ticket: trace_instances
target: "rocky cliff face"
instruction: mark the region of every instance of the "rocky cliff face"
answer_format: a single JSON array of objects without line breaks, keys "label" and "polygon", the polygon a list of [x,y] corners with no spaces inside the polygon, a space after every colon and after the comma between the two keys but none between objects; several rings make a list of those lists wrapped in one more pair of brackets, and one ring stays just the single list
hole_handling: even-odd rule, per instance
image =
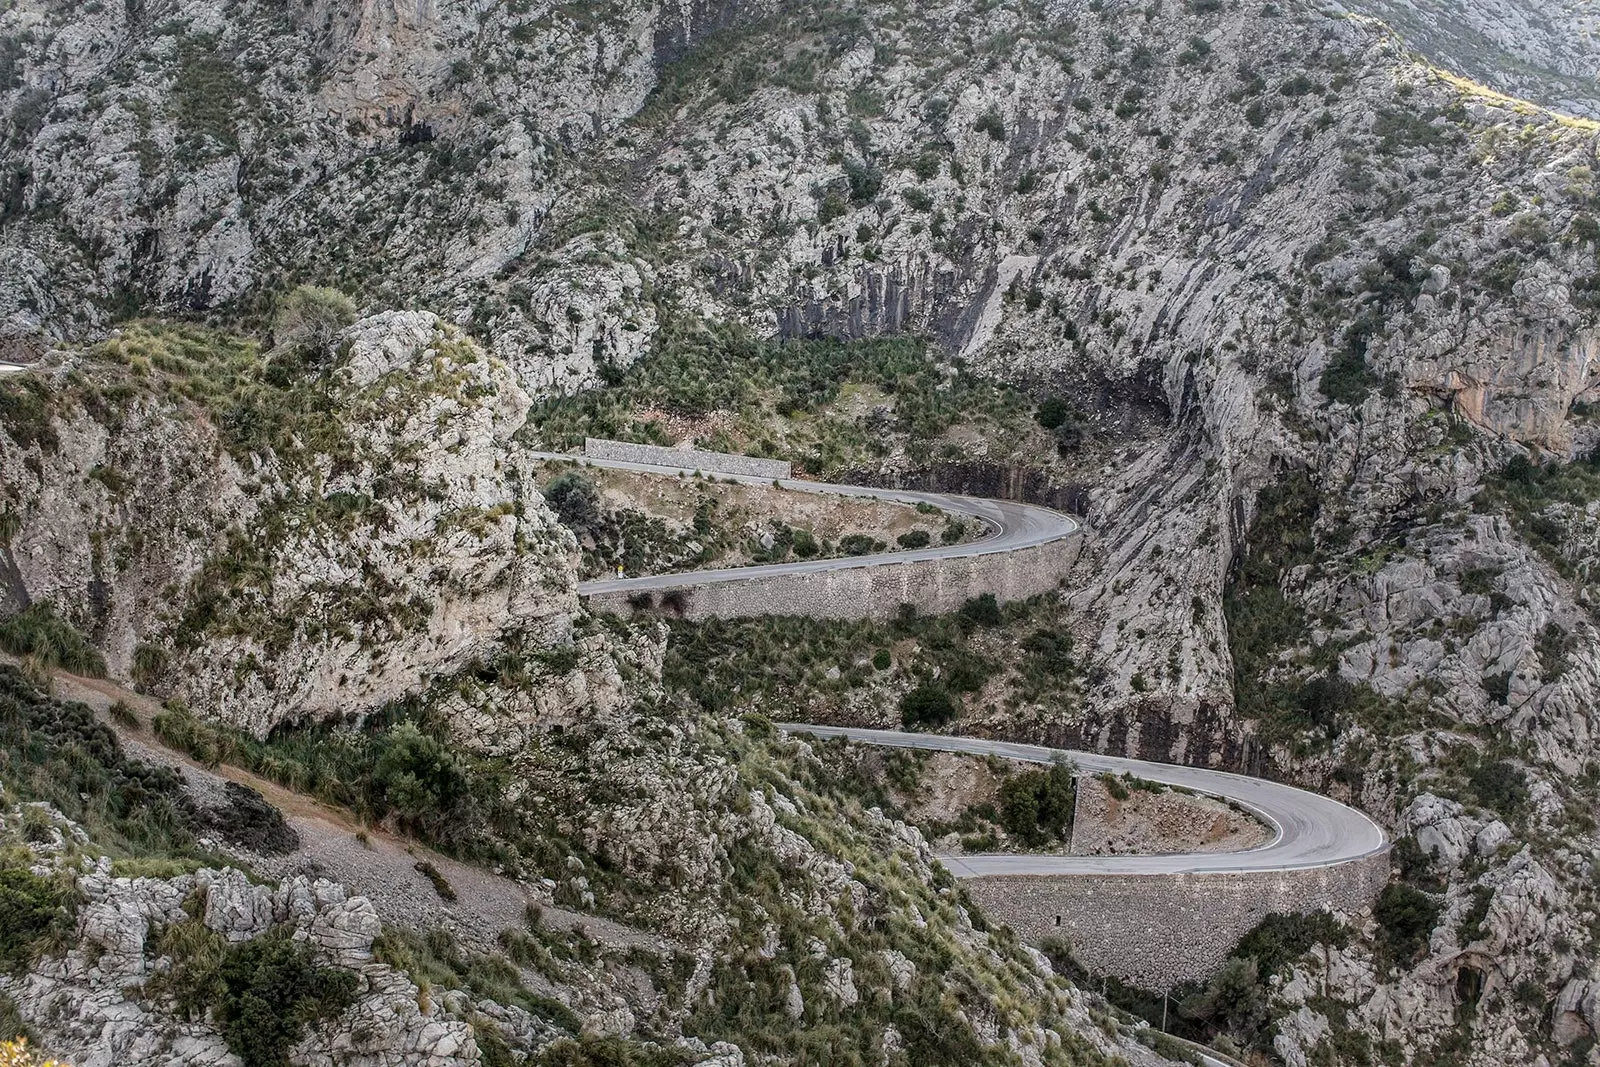
[{"label": "rocky cliff face", "polygon": [[[1448,907],[1420,961],[1323,960],[1340,1008],[1302,997],[1280,1054],[1356,1056],[1332,1040],[1336,1022],[1415,1054],[1451,1051],[1468,1004],[1496,1043],[1456,1050],[1473,1062],[1580,1054],[1591,1029],[1594,720],[1600,683],[1596,621],[1597,253],[1596,127],[1492,92],[1592,114],[1592,53],[1580,9],[1551,4],[1364,5],[1361,15],[1299,3],[801,5],[359,5],[62,4],[25,0],[0,12],[0,89],[7,114],[0,303],[16,351],[95,336],[124,311],[162,309],[254,320],[272,292],[303,279],[347,288],[371,308],[433,307],[364,320],[335,367],[261,406],[132,329],[47,387],[18,386],[1,440],[10,594],[63,603],[127,673],[258,732],[285,717],[375,707],[487,654],[508,631],[555,649],[588,640],[545,713],[570,721],[588,698],[622,709],[621,638],[573,620],[571,544],[539,502],[512,443],[526,398],[613,382],[706,319],[784,338],[928,334],[945,359],[1070,402],[1084,433],[1054,456],[1001,457],[1082,506],[1096,535],[1071,592],[1073,634],[1086,679],[1081,702],[999,726],[1153,757],[1236,764],[1346,795],[1438,855],[1409,872]],[[1462,804],[1455,829],[1423,834],[1421,796]],[[1451,923],[1498,930],[1493,952],[1449,942]],[[503,754],[527,744],[522,712],[486,734]],[[863,476],[916,477],[917,460],[891,453]],[[1548,914],[1566,948],[1538,950],[1532,913]],[[983,453],[981,440],[938,439],[947,459]],[[493,725],[497,710],[458,693],[461,715]],[[1529,848],[1476,843],[1497,821]]]},{"label": "rocky cliff face", "polygon": [[1596,77],[1600,70],[1600,56],[1597,52],[1595,13],[1589,5],[1569,0],[1524,0],[1494,4],[1468,4],[1373,0],[1345,6],[1382,19],[1434,64],[1511,95],[1574,115],[1597,117]]},{"label": "rocky cliff face", "polygon": [[[528,399],[509,369],[429,313],[384,314],[358,323],[342,339],[343,356],[318,381],[245,393],[214,391],[214,339],[136,326],[88,353],[68,357],[14,395],[31,399],[38,417],[0,430],[11,535],[6,549],[15,600],[52,602],[102,644],[111,670],[261,735],[281,721],[371,711],[494,652],[513,634],[547,647],[573,646],[576,603],[572,537],[543,505],[530,465],[509,442],[524,418]],[[571,684],[588,692],[606,689],[601,654]],[[250,367],[259,354],[242,342],[230,353]]]}]

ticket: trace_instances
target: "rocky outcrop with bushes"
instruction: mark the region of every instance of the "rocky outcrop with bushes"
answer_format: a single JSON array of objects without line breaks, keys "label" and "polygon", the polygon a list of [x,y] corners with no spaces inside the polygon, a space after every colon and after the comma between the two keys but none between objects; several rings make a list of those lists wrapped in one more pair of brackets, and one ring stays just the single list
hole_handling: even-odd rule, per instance
[{"label": "rocky outcrop with bushes", "polygon": [[[1235,965],[1192,1006],[1208,1030],[1309,1062],[1592,1060],[1595,707],[1600,701],[1595,575],[1599,191],[1593,99],[1581,12],[1539,0],[1435,6],[1285,2],[815,4],[388,6],[21,3],[0,12],[3,199],[0,311],[11,356],[68,351],[0,380],[0,584],[11,607],[43,602],[86,634],[108,670],[257,736],[283,721],[377,711],[410,697],[484,727],[484,758],[525,759],[543,716],[581,726],[591,701],[621,722],[655,692],[656,633],[584,620],[573,602],[572,544],[527,478],[516,443],[565,444],[589,429],[658,443],[683,438],[791,459],[808,472],[1035,496],[1082,512],[1093,534],[1064,603],[820,633],[786,622],[671,631],[662,699],[689,698],[721,724],[801,693],[821,718],[948,725],[1283,776],[1360,804],[1398,835],[1401,876],[1383,909],[1336,951]],[[591,850],[632,824],[682,847],[665,853],[645,831],[618,855],[625,870],[694,860],[689,886],[729,875],[702,839],[743,793],[710,791],[698,817],[617,801],[615,823],[562,830]],[[860,990],[821,933],[825,954],[785,958],[806,1004]],[[265,342],[189,327],[114,322],[147,314],[213,318]],[[326,343],[340,300],[293,290],[335,287],[372,315]],[[646,728],[606,727],[619,754]],[[752,980],[781,1009],[787,985]]]},{"label": "rocky outcrop with bushes", "polygon": [[599,695],[621,683],[601,652],[575,636],[576,598],[571,535],[542,503],[534,468],[511,444],[529,403],[513,373],[458,331],[428,313],[401,311],[361,320],[309,353],[282,342],[265,352],[255,341],[184,326],[134,325],[86,351],[62,355],[6,393],[28,416],[0,424],[11,599],[49,607],[92,638],[112,673],[261,735],[282,721],[372,711],[415,690],[435,674],[491,657],[509,635],[521,635],[547,649],[573,649],[563,675],[582,670],[582,679],[561,685]]}]

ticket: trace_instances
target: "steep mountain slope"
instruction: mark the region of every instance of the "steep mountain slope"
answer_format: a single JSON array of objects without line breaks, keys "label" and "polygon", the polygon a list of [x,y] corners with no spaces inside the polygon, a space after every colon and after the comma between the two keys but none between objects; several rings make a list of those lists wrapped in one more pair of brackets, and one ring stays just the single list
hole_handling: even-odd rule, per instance
[{"label": "steep mountain slope", "polygon": [[1439,66],[1517,97],[1573,115],[1596,117],[1600,109],[1600,41],[1596,37],[1597,13],[1593,5],[1582,0],[1515,0],[1511,2],[1455,4],[1420,0],[1365,0],[1348,6],[1379,18],[1404,36],[1407,42]]},{"label": "steep mountain slope", "polygon": [[[1282,1019],[1211,999],[1207,1021],[1292,1062],[1594,1060],[1595,709],[1600,706],[1596,127],[1500,96],[1419,61],[1580,113],[1591,106],[1582,10],[1530,3],[1370,7],[1404,35],[1366,17],[1305,3],[83,4],[23,0],[0,13],[6,115],[0,305],[13,351],[74,348],[140,310],[212,318],[256,332],[296,282],[350,291],[371,312],[327,365],[284,370],[270,416],[188,364],[240,364],[209,334],[191,357],[136,325],[44,386],[3,378],[6,580],[90,630],[114,669],[258,734],[280,721],[415,697],[434,675],[462,680],[452,715],[511,750],[596,701],[622,717],[652,687],[657,637],[585,620],[572,601],[571,538],[554,524],[517,459],[521,443],[605,421],[787,454],[816,471],[1024,492],[1084,511],[1094,535],[1066,604],[1027,609],[1049,640],[1024,646],[1069,681],[964,697],[965,723],[1074,744],[1285,775],[1361,804],[1401,834],[1407,897],[1271,993]],[[760,693],[719,632],[675,634],[666,665],[670,697],[744,711]],[[939,657],[1004,661],[1032,633],[926,631],[861,636],[874,645],[940,639]],[[904,671],[817,698],[871,717],[893,708]],[[98,536],[118,481],[135,479],[124,513]],[[242,358],[241,381],[270,381],[274,356]],[[520,659],[505,672],[471,666],[510,644]],[[543,678],[562,678],[560,706],[537,706]],[[331,601],[351,615],[319,621],[306,611]]]}]

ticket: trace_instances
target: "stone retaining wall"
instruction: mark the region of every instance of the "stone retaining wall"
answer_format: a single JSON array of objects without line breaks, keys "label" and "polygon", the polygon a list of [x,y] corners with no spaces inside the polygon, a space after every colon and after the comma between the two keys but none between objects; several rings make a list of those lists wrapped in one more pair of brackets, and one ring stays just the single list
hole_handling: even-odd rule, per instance
[{"label": "stone retaining wall", "polygon": [[1277,872],[1228,872],[1156,875],[992,876],[964,879],[965,886],[990,919],[1007,924],[1025,941],[1036,944],[1054,936],[1068,940],[1078,961],[1095,973],[1112,975],[1148,990],[1163,991],[1187,981],[1204,981],[1222,964],[1239,939],[1268,914],[1309,912],[1330,907],[1349,915],[1370,907],[1390,875],[1387,849],[1368,857],[1327,867]]},{"label": "stone retaining wall", "polygon": [[960,608],[967,600],[990,592],[1002,603],[1031,597],[1057,588],[1078,553],[1082,535],[1075,534],[1060,540],[1006,552],[870,565],[804,573],[756,576],[654,592],[611,591],[586,596],[592,610],[628,615],[643,611],[656,611],[692,620],[779,615],[794,615],[827,619],[893,618],[906,603],[926,614],[944,614]]},{"label": "stone retaining wall", "polygon": [[790,479],[792,471],[791,463],[739,455],[670,448],[598,439],[585,439],[585,456],[596,459],[674,467],[718,473],[776,479]]}]

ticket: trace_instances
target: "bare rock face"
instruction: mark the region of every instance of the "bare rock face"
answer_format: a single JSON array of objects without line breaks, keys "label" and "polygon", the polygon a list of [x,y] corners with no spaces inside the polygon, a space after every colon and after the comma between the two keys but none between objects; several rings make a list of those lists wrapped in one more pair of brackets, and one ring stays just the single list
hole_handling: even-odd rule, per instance
[{"label": "bare rock face", "polygon": [[[514,439],[529,401],[510,369],[429,313],[397,312],[362,320],[345,335],[346,357],[327,376],[332,416],[263,452],[239,458],[225,450],[212,423],[181,406],[143,396],[115,417],[89,409],[63,384],[50,416],[51,440],[26,440],[0,433],[8,511],[21,519],[7,551],[24,597],[50,601],[102,643],[112,670],[177,696],[202,713],[263,734],[279,721],[376,708],[497,649],[510,634],[540,645],[569,644],[577,608],[572,537],[545,507]],[[587,641],[587,669],[564,682],[570,703],[620,691],[603,634]]]},{"label": "bare rock face", "polygon": [[1450,4],[1417,3],[1404,0],[1361,0],[1346,6],[1381,18],[1440,66],[1475,79],[1498,90],[1573,114],[1600,118],[1595,79],[1600,70],[1600,48],[1596,44],[1597,19],[1591,6],[1572,0],[1515,0]]},{"label": "bare rock face", "polygon": [[336,883],[297,877],[272,887],[251,884],[240,871],[206,869],[174,879],[113,877],[105,859],[77,880],[83,899],[74,943],[65,954],[43,959],[24,976],[0,978],[0,988],[35,1026],[43,1046],[72,1063],[101,1067],[129,1064],[225,1065],[239,1062],[211,1020],[186,1021],[160,998],[143,994],[141,984],[159,981],[175,964],[154,948],[161,929],[192,920],[184,901],[192,897],[201,901],[200,922],[236,945],[288,924],[295,939],[307,941],[318,964],[354,970],[359,978],[354,1002],[341,1015],[312,1030],[289,1053],[294,1067],[397,1067],[401,1064],[454,1067],[482,1062],[469,1018],[476,1010],[467,1002],[458,1013],[432,1003],[404,973],[373,961],[373,942],[383,927],[369,900],[350,896]]}]

